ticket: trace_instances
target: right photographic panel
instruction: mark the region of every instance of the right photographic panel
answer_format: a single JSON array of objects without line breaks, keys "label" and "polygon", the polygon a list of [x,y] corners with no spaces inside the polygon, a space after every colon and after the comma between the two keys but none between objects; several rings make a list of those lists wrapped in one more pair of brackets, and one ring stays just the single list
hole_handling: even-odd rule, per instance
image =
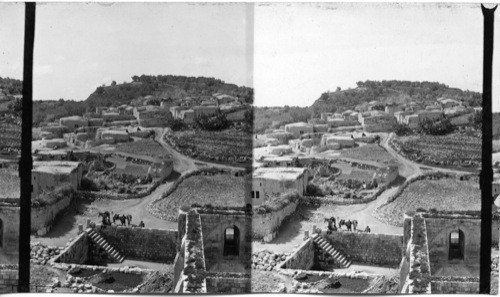
[{"label": "right photographic panel", "polygon": [[[483,94],[484,21],[481,4],[309,3],[255,5],[254,74],[254,162],[251,198],[253,203],[252,292],[353,294],[480,293],[481,256],[487,258],[481,243],[481,229],[482,218],[480,177],[482,165],[483,113],[483,100],[492,100]],[[493,204],[491,243],[491,293],[498,293],[498,252],[499,222],[497,206]],[[493,154],[495,179],[492,190],[494,197],[500,192],[500,155]],[[493,140],[500,134],[500,104],[493,99]],[[494,140],[493,151],[499,151],[498,141]]]}]

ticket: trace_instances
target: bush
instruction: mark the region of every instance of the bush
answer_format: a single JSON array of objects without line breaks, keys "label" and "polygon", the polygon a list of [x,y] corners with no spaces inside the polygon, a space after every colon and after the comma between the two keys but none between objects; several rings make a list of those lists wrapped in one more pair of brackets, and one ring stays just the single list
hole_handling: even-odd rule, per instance
[{"label": "bush", "polygon": [[323,190],[322,192],[321,188],[314,184],[308,184],[306,188],[306,195],[309,196],[318,196],[323,197],[324,195]]},{"label": "bush", "polygon": [[80,189],[84,191],[99,191],[99,188],[96,183],[92,180],[86,177],[83,177],[81,181]]},{"label": "bush", "polygon": [[179,131],[187,129],[187,125],[180,119],[175,118],[170,120],[169,121],[167,125],[174,131]]},{"label": "bush", "polygon": [[63,199],[63,198],[70,197],[71,200],[76,196],[77,192],[69,185],[65,185],[54,189],[55,190],[44,192],[34,199],[32,199],[32,207],[40,207],[53,204]]},{"label": "bush", "polygon": [[294,192],[290,193],[284,194],[278,197],[273,197],[265,202],[261,205],[256,208],[255,211],[256,213],[261,214],[269,213],[275,211],[281,210],[282,209],[291,203],[296,202],[300,197],[299,193]]},{"label": "bush", "polygon": [[198,116],[195,120],[195,125],[198,129],[212,131],[218,131],[226,129],[230,127],[231,123],[226,117],[225,114],[219,111],[216,115],[212,116],[205,115],[203,114]]},{"label": "bush", "polygon": [[419,132],[431,135],[445,135],[450,133],[454,131],[455,127],[453,126],[448,118],[446,118],[436,123],[435,123],[431,120],[427,119],[420,122],[419,125]]},{"label": "bush", "polygon": [[404,136],[412,134],[413,130],[408,127],[408,125],[402,124],[395,122],[393,125],[393,130],[397,136]]}]

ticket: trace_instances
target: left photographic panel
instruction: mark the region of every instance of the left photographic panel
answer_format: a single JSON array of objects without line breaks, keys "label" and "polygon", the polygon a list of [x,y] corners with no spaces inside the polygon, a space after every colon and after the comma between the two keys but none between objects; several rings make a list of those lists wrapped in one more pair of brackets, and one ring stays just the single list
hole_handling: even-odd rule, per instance
[{"label": "left photographic panel", "polygon": [[252,207],[251,203],[252,131],[253,4],[120,3],[37,3],[33,71],[32,168],[30,285],[32,292],[77,293],[248,293],[250,289]]},{"label": "left photographic panel", "polygon": [[0,293],[10,293],[17,292],[19,263],[20,191],[19,163],[21,148],[21,122],[22,98],[23,56],[25,9],[24,3],[0,3],[0,140]]}]

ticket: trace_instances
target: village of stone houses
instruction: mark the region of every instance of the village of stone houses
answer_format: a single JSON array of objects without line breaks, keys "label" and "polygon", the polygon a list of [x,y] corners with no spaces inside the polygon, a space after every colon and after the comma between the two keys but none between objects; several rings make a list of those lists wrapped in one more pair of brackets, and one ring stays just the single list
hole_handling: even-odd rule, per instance
[{"label": "village of stone houses", "polygon": [[[255,292],[355,294],[479,293],[480,207],[479,171],[481,166],[481,94],[452,88],[438,83],[398,81],[360,81],[355,88],[324,93],[308,107],[253,107],[253,89],[225,83],[217,78],[142,75],[132,77],[132,82],[99,87],[83,102],[64,101],[36,101],[33,106],[31,248],[31,292],[84,293],[243,293]],[[2,79],[2,139],[1,171],[0,244],[0,284],[3,292],[14,292],[17,278],[19,211],[19,179],[17,171],[19,148],[19,90],[10,86],[21,82]],[[498,289],[498,260],[499,216],[494,206],[492,241],[492,291]],[[498,197],[500,182],[493,182],[493,194]],[[500,173],[500,159],[493,165],[496,173]]]}]

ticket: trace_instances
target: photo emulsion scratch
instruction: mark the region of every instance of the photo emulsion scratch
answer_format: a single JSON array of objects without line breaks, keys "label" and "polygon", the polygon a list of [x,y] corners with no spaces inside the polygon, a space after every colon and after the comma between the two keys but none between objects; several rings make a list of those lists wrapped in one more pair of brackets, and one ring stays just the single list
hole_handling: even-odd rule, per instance
[{"label": "photo emulsion scratch", "polygon": [[500,161],[500,105],[494,97],[500,86],[492,56],[496,56],[493,11],[478,4],[348,3],[71,3],[0,3],[0,293],[133,293],[137,294],[212,293],[417,294],[498,293]]}]

